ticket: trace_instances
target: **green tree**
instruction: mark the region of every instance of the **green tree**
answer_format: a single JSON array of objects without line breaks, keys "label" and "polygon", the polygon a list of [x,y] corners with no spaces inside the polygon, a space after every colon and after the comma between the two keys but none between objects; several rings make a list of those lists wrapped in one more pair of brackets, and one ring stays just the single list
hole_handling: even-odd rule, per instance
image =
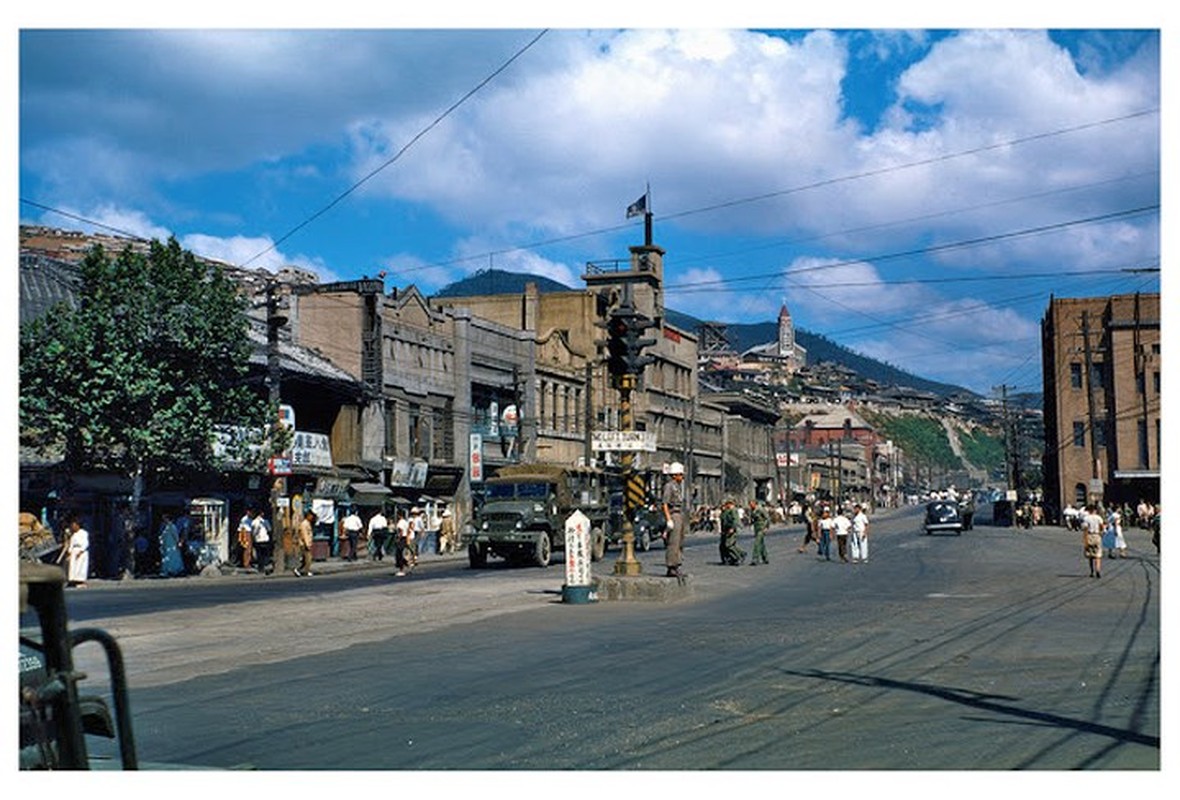
[{"label": "green tree", "polygon": [[[138,502],[146,483],[226,467],[228,458],[254,469],[272,452],[262,446],[269,422],[275,419],[264,396],[245,383],[251,346],[247,333],[246,300],[220,268],[198,260],[171,238],[165,245],[153,240],[146,254],[125,249],[113,259],[99,246],[89,252],[80,265],[80,286],[74,306],[60,305],[22,330],[20,340],[20,433],[22,444],[62,449],[68,470],[115,470],[133,479],[132,517],[138,520]],[[220,425],[256,432],[239,438],[221,455],[212,446]]]}]

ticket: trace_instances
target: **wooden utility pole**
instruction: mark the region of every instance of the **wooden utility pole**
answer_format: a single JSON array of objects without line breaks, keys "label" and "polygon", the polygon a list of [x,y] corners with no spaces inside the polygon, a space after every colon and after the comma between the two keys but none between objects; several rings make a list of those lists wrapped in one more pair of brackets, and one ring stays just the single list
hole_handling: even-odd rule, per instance
[{"label": "wooden utility pole", "polygon": [[[1093,481],[1101,481],[1101,467],[1097,434],[1099,429],[1093,371],[1094,364],[1091,347],[1088,310],[1083,310],[1081,321],[1083,337],[1083,347],[1086,377],[1088,414],[1092,476]],[[1095,494],[1091,488],[1090,495]],[[1096,500],[1102,498],[1092,498]]]}]

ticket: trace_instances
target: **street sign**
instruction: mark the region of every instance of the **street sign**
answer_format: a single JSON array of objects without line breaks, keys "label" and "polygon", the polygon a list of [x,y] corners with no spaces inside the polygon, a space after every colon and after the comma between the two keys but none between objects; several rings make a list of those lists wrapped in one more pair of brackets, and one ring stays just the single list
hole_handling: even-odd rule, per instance
[{"label": "street sign", "polygon": [[600,452],[623,451],[634,451],[657,452],[655,432],[643,431],[597,431],[592,433],[592,450]]}]

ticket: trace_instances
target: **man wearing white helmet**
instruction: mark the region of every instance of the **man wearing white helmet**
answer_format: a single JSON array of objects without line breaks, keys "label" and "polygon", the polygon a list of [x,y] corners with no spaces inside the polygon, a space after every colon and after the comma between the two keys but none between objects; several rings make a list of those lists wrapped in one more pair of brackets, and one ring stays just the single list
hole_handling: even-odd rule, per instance
[{"label": "man wearing white helmet", "polygon": [[668,577],[681,577],[680,567],[682,560],[681,548],[685,531],[685,522],[683,514],[685,501],[684,492],[684,466],[678,462],[672,462],[667,469],[670,479],[665,484],[662,497],[664,514],[668,531],[665,558]]}]

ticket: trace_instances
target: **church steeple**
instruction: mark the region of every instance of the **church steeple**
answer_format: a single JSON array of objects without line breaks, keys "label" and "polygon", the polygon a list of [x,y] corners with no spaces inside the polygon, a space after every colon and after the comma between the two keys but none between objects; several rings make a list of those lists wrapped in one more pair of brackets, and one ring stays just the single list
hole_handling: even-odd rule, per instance
[{"label": "church steeple", "polygon": [[795,339],[792,319],[784,301],[778,316],[778,332],[777,353],[779,357],[792,357],[795,352]]}]

